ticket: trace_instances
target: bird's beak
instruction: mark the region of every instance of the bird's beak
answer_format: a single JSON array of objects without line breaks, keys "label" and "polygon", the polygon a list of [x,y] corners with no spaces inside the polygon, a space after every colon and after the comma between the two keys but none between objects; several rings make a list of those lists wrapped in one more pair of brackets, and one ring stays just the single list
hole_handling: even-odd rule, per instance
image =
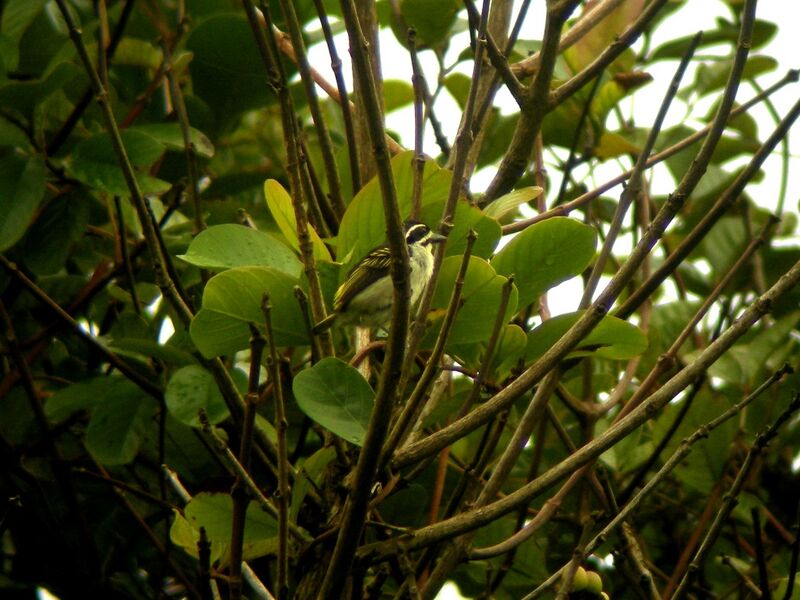
[{"label": "bird's beak", "polygon": [[429,243],[441,243],[446,241],[447,239],[446,237],[437,233],[432,232],[428,238],[427,241]]}]

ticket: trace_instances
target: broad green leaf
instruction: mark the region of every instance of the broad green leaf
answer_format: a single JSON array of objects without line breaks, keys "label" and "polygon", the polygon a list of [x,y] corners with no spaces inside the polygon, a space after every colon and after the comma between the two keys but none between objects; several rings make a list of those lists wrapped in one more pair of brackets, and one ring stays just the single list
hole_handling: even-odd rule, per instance
[{"label": "broad green leaf", "polygon": [[6,0],[3,7],[2,18],[0,22],[0,33],[8,36],[18,43],[22,35],[39,13],[47,2],[47,0]]},{"label": "broad green leaf", "polygon": [[0,251],[5,250],[15,244],[24,234],[33,216],[44,196],[47,177],[45,166],[41,160],[34,158],[27,160],[21,156],[10,154],[0,158]]},{"label": "broad green leaf", "polygon": [[[197,557],[197,544],[200,527],[204,528],[211,547],[212,560],[221,559],[223,565],[227,559],[226,555],[230,544],[233,506],[230,494],[202,492],[194,496],[185,507],[183,518],[177,513],[170,532],[170,539],[192,556]],[[243,553],[243,560],[250,560],[274,553],[277,547],[277,521],[257,504],[251,502],[248,507],[245,518]]]},{"label": "broad green leaf", "polygon": [[211,424],[216,424],[226,419],[230,413],[212,375],[205,369],[198,365],[190,365],[180,369],[173,374],[168,383],[165,392],[165,399],[167,408],[174,417],[185,424],[194,427],[200,427],[199,410],[204,409]]},{"label": "broad green leaf", "polygon": [[150,339],[139,337],[114,337],[109,344],[109,348],[124,356],[131,356],[139,359],[143,357],[156,358],[170,365],[179,366],[186,366],[196,364],[196,358],[188,352],[170,344],[163,344],[154,339]]},{"label": "broad green leaf", "polygon": [[594,149],[594,152],[597,157],[604,160],[623,155],[636,154],[641,151],[641,147],[633,143],[620,133],[604,131],[601,136]]},{"label": "broad green leaf", "polygon": [[193,341],[202,355],[208,358],[216,356],[229,355],[248,347],[250,334],[247,324],[242,320],[217,311],[202,308],[195,314],[190,326],[190,333]]},{"label": "broad green leaf", "polygon": [[[297,234],[297,224],[291,197],[279,182],[273,179],[268,179],[264,184],[264,193],[268,207],[281,232],[293,248],[299,252],[299,244]],[[312,242],[314,259],[324,261],[331,261],[331,257],[327,248],[315,230],[310,225],[308,231]]]},{"label": "broad green leaf", "polygon": [[[716,29],[704,31],[698,49],[727,42],[735,44],[739,35],[739,26],[718,18]],[[695,36],[691,35],[670,40],[654,50],[649,60],[653,61],[668,59],[680,59]],[[778,28],[777,24],[764,20],[756,19],[752,39],[752,50],[761,47],[773,37]]]},{"label": "broad green leaf", "polygon": [[[114,54],[114,65],[120,65],[149,68],[154,70],[159,68],[163,62],[163,53],[161,49],[147,40],[125,36],[120,41]],[[172,67],[175,71],[174,63]]]},{"label": "broad green leaf", "polygon": [[458,72],[454,72],[447,75],[444,81],[444,86],[463,111],[466,106],[469,91],[471,83],[471,78],[464,74]]},{"label": "broad green leaf", "polygon": [[[452,331],[448,340],[448,348],[461,345],[485,342],[491,333],[502,298],[502,290],[507,278],[497,274],[489,263],[479,257],[471,257],[463,285],[460,305]],[[432,345],[441,327],[441,321],[447,308],[460,266],[463,257],[454,256],[447,258],[443,261],[436,289],[432,298],[433,325],[426,335],[426,344]],[[517,287],[512,287],[505,315],[506,320],[517,310]]]},{"label": "broad green leaf", "polygon": [[519,234],[492,259],[492,265],[498,273],[507,276],[513,274],[519,291],[519,306],[526,306],[532,303],[546,290],[581,273],[589,264],[594,255],[596,236],[594,229],[573,219],[562,217],[556,217],[533,225]]},{"label": "broad green leaf", "polygon": [[524,358],[527,345],[527,337],[524,331],[517,324],[507,324],[502,332],[492,362],[492,369],[495,373],[495,378],[501,378],[509,374],[511,369],[515,367],[520,359]]},{"label": "broad green leaf", "polygon": [[[404,23],[408,27],[413,27],[417,31],[417,43],[434,46],[444,43],[448,33],[453,25],[458,11],[461,7],[460,3],[453,0],[402,0],[400,4],[400,10]],[[405,44],[405,31],[403,37],[398,38]]]},{"label": "broad green leaf", "polygon": [[223,269],[246,266],[270,266],[293,277],[299,277],[302,270],[302,264],[294,253],[280,241],[271,235],[242,225],[234,224],[223,224],[209,227],[196,236],[192,241],[186,253],[177,256],[186,262],[203,268],[216,269]]},{"label": "broad green leaf", "polygon": [[388,79],[383,82],[384,104],[384,109],[386,114],[403,107],[411,104],[414,100],[414,93],[413,88],[408,81],[393,79]]},{"label": "broad green leaf", "polygon": [[[640,14],[645,4],[645,0],[623,0],[619,5],[595,25],[587,34],[580,37],[578,41],[563,53],[573,72],[579,71],[589,64],[623,33]],[[630,68],[631,64],[620,64],[620,59],[614,61],[611,73],[621,69]],[[584,11],[588,10],[588,4]]]},{"label": "broad green leaf", "polygon": [[0,106],[11,108],[29,117],[33,117],[34,109],[40,107],[43,102],[55,92],[74,80],[84,75],[73,63],[62,62],[38,79],[33,79],[25,81],[10,81],[0,84]]},{"label": "broad green leaf", "polygon": [[265,82],[264,66],[256,46],[251,29],[244,14],[216,14],[193,26],[186,41],[186,48],[194,54],[189,69],[194,93],[208,105],[216,116],[218,129],[224,130],[245,111],[262,108],[275,100]]},{"label": "broad green leaf", "polygon": [[322,476],[327,465],[336,458],[336,452],[334,448],[329,445],[318,450],[304,461],[302,463],[298,469],[297,476],[292,491],[292,495],[289,516],[290,520],[296,521],[304,500],[310,489],[317,487],[321,487],[323,484]]},{"label": "broad green leaf", "polygon": [[[385,219],[381,192],[377,179],[373,178],[366,183],[350,203],[342,219],[337,240],[337,257],[344,262],[343,274],[349,272],[350,268],[373,248],[384,243],[386,239]],[[413,189],[413,150],[396,155],[392,160],[392,167],[400,214],[405,219],[410,215]],[[427,160],[424,165],[421,202],[423,206],[429,204],[446,200],[453,173],[439,167],[431,160]]]},{"label": "broad green leaf", "polygon": [[[109,135],[105,134],[98,134],[79,143],[73,151],[67,162],[67,169],[69,174],[90,187],[109,194],[119,196],[130,196],[130,191],[124,177]],[[136,178],[143,194],[160,194],[170,189],[170,184],[145,172],[164,153],[164,146],[152,137],[141,132],[131,131],[122,131],[122,141],[135,172]]]},{"label": "broad green leaf", "polygon": [[[646,335],[636,326],[612,316],[606,316],[598,324],[577,346],[568,356],[575,357],[591,355],[620,360],[636,356],[647,350],[648,342]],[[583,315],[583,311],[554,316],[537,327],[528,334],[526,357],[528,362],[536,360],[558,341]]]},{"label": "broad green leaf", "polygon": [[25,266],[37,275],[53,275],[64,267],[65,259],[71,256],[76,247],[75,243],[83,238],[92,206],[87,200],[85,192],[76,189],[71,192],[60,194],[45,203],[37,213],[35,221],[28,227],[24,237],[20,242],[16,249],[24,259]]},{"label": "broad green leaf", "polygon": [[[731,58],[710,63],[701,63],[697,69],[694,82],[692,86],[695,91],[701,95],[708,94],[724,87],[733,63]],[[754,78],[761,74],[775,70],[778,65],[777,60],[769,56],[757,55],[749,58],[744,68],[742,78],[745,80]]]},{"label": "broad green leaf", "polygon": [[203,355],[207,357],[230,353],[247,347],[249,338],[249,323],[253,324],[263,330],[264,317],[261,307],[263,293],[268,293],[272,307],[271,316],[276,344],[280,346],[303,345],[308,343],[304,321],[293,290],[299,281],[270,267],[238,267],[219,273],[210,280],[204,289],[202,307],[193,320],[190,329],[192,340]]},{"label": "broad green leaf", "polygon": [[106,377],[100,377],[75,383],[59,390],[46,400],[44,407],[47,418],[54,423],[58,423],[66,419],[77,411],[93,409],[98,403],[103,402],[105,397],[114,397],[113,388],[118,385],[125,385],[124,381],[118,378]]},{"label": "broad green leaf", "polygon": [[[129,128],[128,131],[137,131],[145,134],[156,140],[169,150],[183,152],[184,150],[184,142],[181,128],[178,123],[153,123],[151,124],[144,124]],[[214,147],[208,137],[200,131],[190,126],[189,136],[196,153],[203,158],[211,158],[214,154]]]},{"label": "broad green leaf", "polygon": [[506,217],[515,213],[518,207],[523,204],[531,201],[541,195],[543,189],[538,186],[530,186],[514,190],[492,201],[483,211],[484,215],[501,221]]},{"label": "broad green leaf", "polygon": [[325,358],[310,368],[302,371],[295,377],[292,388],[299,407],[309,418],[345,440],[358,446],[363,445],[374,401],[374,393],[369,384],[355,368],[336,358]]},{"label": "broad green leaf", "polygon": [[132,383],[125,381],[113,387],[107,395],[95,405],[86,433],[86,446],[93,456],[101,463],[108,466],[129,464],[135,458],[149,429],[153,424],[153,419],[158,407],[156,400],[143,392]]}]

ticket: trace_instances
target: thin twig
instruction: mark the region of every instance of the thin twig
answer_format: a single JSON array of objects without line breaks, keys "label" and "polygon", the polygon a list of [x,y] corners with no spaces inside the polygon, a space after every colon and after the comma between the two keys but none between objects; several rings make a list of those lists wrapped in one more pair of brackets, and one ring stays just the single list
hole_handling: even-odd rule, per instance
[{"label": "thin twig", "polygon": [[800,407],[800,394],[796,394],[790,404],[768,428],[757,436],[753,445],[748,452],[729,490],[726,494],[721,507],[719,508],[711,525],[699,548],[696,552],[688,569],[675,592],[671,597],[672,600],[680,600],[687,592],[689,587],[698,575],[704,561],[714,544],[730,514],[738,502],[737,498],[756,460],[765,449],[769,443],[777,434],[779,429]]},{"label": "thin twig", "polygon": [[[412,539],[402,541],[411,549],[424,547],[480,527],[530,501],[564,478],[590,462],[650,419],[721,356],[757,322],[770,311],[776,300],[781,297],[800,282],[800,261],[798,261],[763,295],[754,301],[729,328],[696,357],[694,361],[664,384],[638,407],[624,418],[530,483],[479,510],[469,511],[443,522],[417,530]],[[396,541],[366,546],[359,551],[359,555],[368,555],[380,548],[386,548],[396,545]]]},{"label": "thin twig", "polygon": [[[620,4],[623,0],[605,0],[595,4],[592,9],[584,13],[565,33],[562,37],[559,44],[559,52],[562,52],[573,45],[602,22],[604,18]],[[538,69],[541,62],[541,50],[511,65],[511,69],[517,77],[523,78],[534,74]]]},{"label": "thin twig", "polygon": [[622,193],[602,248],[584,288],[584,293],[579,305],[579,309],[585,309],[590,303],[617,238],[630,205],[640,195],[642,188],[642,179],[646,162],[656,142],[671,103],[678,91],[680,83],[699,43],[702,38],[702,32],[698,32],[694,37],[684,53],[660,106],[652,127],[649,132],[647,140],[638,157],[627,186]]},{"label": "thin twig", "polygon": [[550,110],[561,104],[597,76],[620,55],[635,42],[650,22],[656,17],[668,0],[653,0],[645,8],[633,23],[629,25],[627,29],[615,38],[601,54],[581,71],[550,93],[548,106]]},{"label": "thin twig", "polygon": [[187,165],[188,183],[187,188],[194,214],[194,235],[198,234],[206,228],[201,207],[198,188],[199,182],[199,174],[196,149],[194,143],[191,139],[191,132],[188,114],[182,92],[175,72],[169,45],[166,40],[162,39],[161,46],[164,58],[164,73],[167,79],[171,102],[180,126],[184,148],[184,153]]},{"label": "thin twig", "polygon": [[481,201],[483,206],[510,191],[526,168],[532,148],[545,116],[550,102],[550,85],[559,48],[559,44],[562,28],[569,15],[578,3],[577,0],[566,0],[558,3],[548,3],[544,37],[542,42],[540,66],[526,91],[526,95],[511,142],[501,161],[496,174],[486,191]]},{"label": "thin twig", "polygon": [[267,363],[270,379],[273,385],[272,395],[274,400],[275,426],[277,439],[278,461],[278,487],[277,492],[278,514],[277,593],[279,599],[284,599],[288,597],[288,525],[289,521],[288,514],[290,495],[288,470],[289,464],[286,434],[288,423],[286,415],[282,381],[279,371],[279,358],[273,332],[271,312],[271,304],[269,298],[265,293],[261,306],[264,317],[269,354]]},{"label": "thin twig", "polygon": [[[502,226],[502,231],[504,235],[521,231],[532,225],[547,219],[559,216],[564,216],[596,199],[609,190],[627,180],[634,170],[630,169],[571,201],[543,212],[538,215]],[[800,70],[790,70],[782,79],[751,99],[731,110],[727,120],[729,123],[738,116],[745,113],[752,107],[790,83],[797,82],[800,75]],[[705,137],[712,129],[714,123],[710,123],[682,140],[655,154],[647,160],[646,167],[650,167],[663,161]]]},{"label": "thin twig", "polygon": [[409,261],[391,165],[383,127],[383,119],[369,49],[369,43],[362,29],[352,0],[344,0],[341,4],[343,16],[349,39],[355,75],[358,81],[368,134],[372,147],[382,199],[388,243],[392,259],[391,274],[394,289],[391,322],[386,354],[373,408],[364,442],[357,464],[336,543],[319,595],[323,598],[339,599],[350,568],[353,561],[366,516],[369,494],[376,472],[380,451],[388,431],[390,416],[397,397],[397,383],[402,372],[408,326],[409,304]]},{"label": "thin twig", "polygon": [[279,0],[292,44],[296,60],[303,84],[308,105],[316,131],[327,179],[330,197],[338,218],[344,214],[346,207],[341,192],[341,185],[335,158],[332,140],[322,113],[320,102],[317,96],[315,83],[311,74],[311,69],[302,35],[301,26],[292,0]]},{"label": "thin twig", "polygon": [[403,409],[390,432],[382,451],[382,457],[378,464],[383,465],[390,460],[392,452],[398,447],[407,433],[412,420],[417,413],[439,369],[439,362],[444,352],[445,346],[454,325],[460,304],[461,295],[467,271],[471,260],[472,248],[477,238],[474,231],[470,230],[467,239],[467,243],[453,287],[446,311],[431,356],[427,359],[425,367]]},{"label": "thin twig", "polygon": [[[262,354],[266,342],[258,328],[251,324],[250,351],[250,362],[247,392],[245,396],[245,409],[242,427],[238,461],[244,470],[249,470],[253,444],[253,435],[256,413],[256,408],[259,398],[259,380]],[[232,500],[232,519],[230,549],[230,561],[228,582],[230,597],[234,600],[239,600],[242,596],[242,584],[241,569],[244,539],[245,520],[249,500],[247,492],[241,476],[237,476],[230,493]]]},{"label": "thin twig", "polygon": [[351,175],[352,191],[354,195],[362,186],[359,163],[357,154],[351,104],[348,98],[348,94],[342,71],[342,62],[338,55],[332,32],[322,0],[314,0],[320,25],[322,29],[331,60],[331,66],[335,79],[339,97],[339,101],[342,111]]},{"label": "thin twig", "polygon": [[768,139],[761,145],[748,164],[739,174],[734,181],[720,196],[712,207],[706,212],[698,223],[663,263],[636,290],[614,314],[621,318],[626,318],[678,267],[707,234],[713,226],[739,197],[746,186],[758,172],[763,163],[781,140],[785,138],[789,130],[800,114],[800,101],[797,101]]},{"label": "thin twig", "polygon": [[[235,477],[239,477],[246,486],[250,494],[263,510],[277,519],[279,513],[276,507],[263,493],[247,471],[241,464],[225,442],[214,429],[208,421],[207,415],[202,409],[199,416],[203,432],[229,473]],[[311,541],[309,534],[292,522],[289,522],[289,531],[300,541]]]},{"label": "thin twig", "polygon": [[[269,12],[264,6],[260,12],[256,11],[252,0],[242,0],[261,58],[266,70],[268,83],[279,100],[283,136],[287,152],[288,172],[299,247],[304,269],[309,285],[309,297],[314,321],[319,322],[327,316],[311,240],[308,230],[308,222],[304,204],[304,170],[301,164],[300,128],[298,124],[293,102],[287,86],[285,73],[281,62]],[[325,356],[332,355],[333,351],[329,333],[325,333],[320,337],[322,351]],[[267,25],[262,28],[262,21]]]},{"label": "thin twig", "polygon": [[[785,364],[748,396],[715,418],[703,425],[682,441],[673,454],[636,495],[627,502],[612,520],[586,545],[585,556],[589,555],[608,539],[611,533],[629,517],[641,504],[646,497],[679,465],[684,461],[697,442],[706,438],[718,427],[739,413],[785,375],[794,371]],[[551,587],[557,582],[562,570],[558,570],[523,600],[532,600]]]}]

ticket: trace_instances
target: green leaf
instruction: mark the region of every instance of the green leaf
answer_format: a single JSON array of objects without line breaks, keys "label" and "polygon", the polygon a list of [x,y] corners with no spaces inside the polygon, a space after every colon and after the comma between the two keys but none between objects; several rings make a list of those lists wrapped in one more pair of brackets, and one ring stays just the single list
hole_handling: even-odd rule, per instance
[{"label": "green leaf", "polygon": [[[292,247],[299,252],[299,243],[297,235],[297,224],[291,197],[280,183],[273,179],[268,179],[264,184],[264,193],[268,207],[281,232]],[[318,260],[330,262],[331,258],[329,251],[315,230],[309,226],[308,231],[312,242],[314,258]]]},{"label": "green leaf", "polygon": [[403,107],[412,104],[414,100],[414,93],[413,88],[409,82],[395,79],[388,79],[383,82],[384,104],[384,110],[386,114]]},{"label": "green leaf", "polygon": [[[701,95],[712,93],[724,87],[733,63],[732,58],[711,63],[702,63],[698,66],[692,88]],[[743,71],[742,79],[745,80],[754,78],[764,73],[775,70],[778,65],[777,60],[769,56],[758,55],[749,57]]]},{"label": "green leaf", "polygon": [[[114,64],[128,66],[149,68],[154,70],[159,68],[163,62],[163,54],[162,50],[148,40],[130,37],[125,36],[121,39],[114,54]],[[172,68],[175,72],[174,56]]]},{"label": "green leaf", "polygon": [[310,368],[300,372],[293,381],[292,389],[301,410],[314,421],[340,437],[360,447],[364,441],[374,401],[374,393],[369,384],[355,368],[336,358],[325,358]]},{"label": "green leaf", "polygon": [[[704,31],[698,49],[727,42],[736,44],[739,34],[739,27],[732,23],[718,19],[716,29]],[[667,59],[681,59],[695,35],[691,35],[671,40],[656,48],[651,57],[651,61]],[[752,37],[752,49],[759,48],[768,42],[777,31],[778,25],[772,22],[757,19],[754,24],[754,29]]]},{"label": "green leaf", "polygon": [[527,337],[523,329],[515,324],[507,324],[502,332],[492,362],[492,369],[495,373],[495,378],[500,379],[508,375],[510,372],[525,355],[527,344]]},{"label": "green leaf", "polygon": [[529,186],[523,188],[517,189],[494,200],[483,211],[485,216],[494,218],[499,221],[506,217],[514,214],[519,206],[531,201],[540,195],[544,190],[538,186]]},{"label": "green leaf", "polygon": [[[386,239],[385,220],[381,192],[377,179],[373,178],[364,185],[349,205],[342,219],[337,240],[337,255],[344,263],[341,276],[349,272],[350,268],[373,248],[384,243]],[[392,168],[398,200],[399,211],[402,218],[406,218],[410,214],[413,188],[413,167],[414,151],[407,151],[392,158]],[[422,193],[421,201],[423,206],[438,202],[442,203],[446,200],[453,173],[439,167],[431,160],[426,160],[423,172]]]},{"label": "green leaf", "polygon": [[36,158],[26,159],[13,153],[0,158],[0,251],[3,251],[15,244],[24,234],[45,193],[46,185],[46,169],[43,162]]},{"label": "green leaf", "polygon": [[155,399],[145,394],[133,384],[127,381],[122,381],[113,387],[109,394],[96,404],[86,432],[86,446],[93,456],[101,463],[108,466],[129,464],[135,458],[148,431],[152,424],[158,405]]},{"label": "green leaf", "polygon": [[[137,131],[145,134],[156,140],[169,150],[183,152],[184,150],[184,142],[181,127],[178,123],[154,123],[150,124],[139,125],[130,128],[126,131]],[[189,136],[196,153],[203,158],[209,158],[213,157],[215,150],[213,145],[207,136],[197,129],[190,127]]]},{"label": "green leaf", "polygon": [[562,217],[556,217],[533,225],[518,235],[492,259],[492,265],[499,274],[515,276],[515,282],[519,290],[519,306],[526,306],[532,303],[546,290],[581,273],[589,264],[594,255],[596,236],[594,229],[573,219]]},{"label": "green leaf", "polygon": [[0,33],[8,36],[18,43],[22,35],[38,15],[48,0],[6,0],[2,13],[2,21],[0,21]]},{"label": "green leaf", "polygon": [[[418,43],[433,46],[443,44],[454,22],[461,4],[450,0],[401,0],[400,11],[405,25],[416,29]],[[399,40],[405,44],[405,39]]]},{"label": "green leaf", "polygon": [[[622,360],[636,356],[644,352],[648,346],[647,336],[636,326],[612,316],[606,316],[598,324],[578,345],[568,356],[572,357],[589,356],[598,356],[609,359]],[[582,316],[584,311],[579,311],[553,317],[540,325],[528,334],[526,357],[528,362],[538,359],[564,335]]]},{"label": "green leaf", "polygon": [[271,317],[276,344],[280,346],[304,345],[308,343],[304,321],[293,290],[298,280],[270,267],[236,267],[218,274],[209,281],[204,290],[202,308],[195,316],[190,327],[192,340],[203,355],[209,357],[230,353],[247,347],[249,338],[249,323],[254,324],[263,331],[264,316],[261,309],[262,296],[265,292],[269,293],[272,308]]},{"label": "green leaf", "polygon": [[[98,134],[79,143],[75,148],[67,161],[68,174],[90,187],[112,195],[128,197],[130,193],[117,158],[109,134]],[[143,194],[158,194],[166,192],[171,186],[167,182],[149,175],[146,171],[164,152],[164,146],[152,137],[141,132],[133,131],[122,131],[122,140]]]},{"label": "green leaf", "polygon": [[34,116],[34,109],[39,108],[41,104],[55,92],[74,80],[82,77],[82,72],[73,64],[66,62],[61,62],[39,79],[33,79],[25,81],[10,81],[0,85],[0,106],[15,109],[30,118]]},{"label": "green leaf", "polygon": [[[212,556],[217,557],[224,556],[230,543],[233,509],[232,497],[228,494],[202,492],[194,496],[184,508],[185,522],[175,521],[170,534],[172,540],[191,555],[196,557],[200,526],[204,528],[212,548]],[[250,503],[246,513],[244,531],[243,560],[250,560],[273,553],[277,545],[277,524],[275,519],[254,503]],[[191,535],[187,526],[191,528]]]},{"label": "green leaf", "polygon": [[113,388],[123,380],[110,377],[99,377],[72,384],[58,391],[47,399],[44,407],[46,416],[52,423],[59,423],[66,419],[76,412],[82,410],[91,410],[99,403],[103,402],[105,397],[114,395]]},{"label": "green leaf", "polygon": [[444,81],[444,86],[456,102],[461,110],[465,109],[471,82],[471,78],[464,74],[458,72],[454,72],[447,75]]},{"label": "green leaf", "polygon": [[171,414],[180,421],[187,425],[194,427],[200,427],[199,410],[204,409],[211,424],[216,424],[226,419],[230,413],[212,375],[205,369],[198,365],[190,365],[180,369],[173,374],[168,383],[165,392],[166,405]]},{"label": "green leaf", "polygon": [[[453,329],[448,339],[448,348],[468,344],[486,341],[491,333],[502,298],[502,288],[508,278],[496,274],[489,262],[477,257],[471,257],[462,289],[461,305],[457,314]],[[426,344],[432,345],[441,327],[441,321],[447,308],[460,266],[463,257],[452,256],[443,261],[436,289],[432,301],[432,308],[435,312],[433,325],[426,335]],[[505,315],[506,320],[517,310],[517,287],[512,287]]]},{"label": "green leaf", "polygon": [[245,266],[269,266],[296,278],[300,276],[303,266],[294,253],[280,241],[269,234],[239,224],[223,224],[208,227],[193,239],[186,253],[177,256],[186,262],[203,268],[216,269],[224,269]]},{"label": "green leaf", "polygon": [[142,357],[155,358],[170,365],[185,366],[196,364],[197,361],[193,355],[188,352],[170,344],[163,344],[154,339],[150,339],[139,337],[118,337],[114,336],[109,345],[110,349],[114,350],[122,356],[132,356],[138,359]]},{"label": "green leaf", "polygon": [[193,26],[186,41],[186,48],[194,54],[189,69],[194,93],[208,105],[216,116],[219,129],[225,129],[245,111],[260,108],[275,100],[266,85],[264,67],[247,20],[243,14],[217,14]]},{"label": "green leaf", "polygon": [[334,448],[329,445],[318,450],[304,461],[300,465],[294,485],[292,489],[292,495],[289,516],[290,520],[296,521],[304,500],[310,490],[315,487],[322,487],[324,483],[322,476],[328,464],[336,458],[336,452]]}]

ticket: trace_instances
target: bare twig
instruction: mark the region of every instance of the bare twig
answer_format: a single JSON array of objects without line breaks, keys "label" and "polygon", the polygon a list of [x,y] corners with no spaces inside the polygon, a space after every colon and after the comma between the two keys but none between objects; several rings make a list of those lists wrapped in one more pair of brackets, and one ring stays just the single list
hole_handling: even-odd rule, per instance
[{"label": "bare twig", "polygon": [[[697,442],[706,438],[717,428],[739,413],[785,375],[793,371],[785,365],[775,373],[748,396],[715,418],[703,425],[682,441],[676,450],[664,464],[635,496],[625,504],[615,517],[586,545],[585,556],[589,555],[608,539],[609,535],[619,526],[639,507],[642,502],[667,476],[673,470],[684,461]],[[532,600],[556,583],[561,576],[561,568],[524,599]]]},{"label": "bare twig", "polygon": [[355,75],[358,79],[367,130],[372,147],[383,204],[389,249],[392,257],[391,274],[394,290],[392,316],[386,355],[367,432],[354,475],[337,540],[319,595],[323,598],[339,598],[353,560],[366,515],[369,494],[376,471],[380,452],[388,430],[390,416],[397,394],[396,384],[401,374],[408,326],[409,302],[408,274],[409,270],[408,256],[387,145],[385,141],[382,114],[374,80],[373,66],[368,50],[369,43],[363,32],[352,0],[343,0],[341,4],[344,19],[350,41]]},{"label": "bare twig", "polygon": [[336,213],[339,218],[343,215],[346,207],[341,192],[341,185],[334,154],[333,144],[325,121],[323,117],[304,43],[300,24],[295,10],[294,3],[290,0],[279,0],[284,15],[291,40],[296,60],[304,87],[305,94],[316,131],[327,179],[329,192]]},{"label": "bare twig", "polygon": [[288,510],[290,495],[288,470],[289,466],[286,432],[288,425],[286,414],[282,383],[278,367],[279,359],[273,333],[270,301],[266,294],[262,300],[262,310],[264,315],[269,355],[268,360],[268,367],[274,401],[275,425],[277,439],[278,461],[278,488],[277,492],[278,514],[278,554],[277,583],[278,599],[288,598]]},{"label": "bare twig", "polygon": [[748,452],[740,468],[734,481],[726,495],[707,533],[693,558],[688,570],[672,596],[672,600],[680,600],[687,592],[690,585],[697,576],[704,561],[714,544],[723,526],[737,503],[737,498],[745,482],[756,459],[765,449],[769,443],[777,434],[779,429],[800,407],[800,395],[796,394],[789,406],[779,416],[774,423],[757,436],[753,445]]}]

